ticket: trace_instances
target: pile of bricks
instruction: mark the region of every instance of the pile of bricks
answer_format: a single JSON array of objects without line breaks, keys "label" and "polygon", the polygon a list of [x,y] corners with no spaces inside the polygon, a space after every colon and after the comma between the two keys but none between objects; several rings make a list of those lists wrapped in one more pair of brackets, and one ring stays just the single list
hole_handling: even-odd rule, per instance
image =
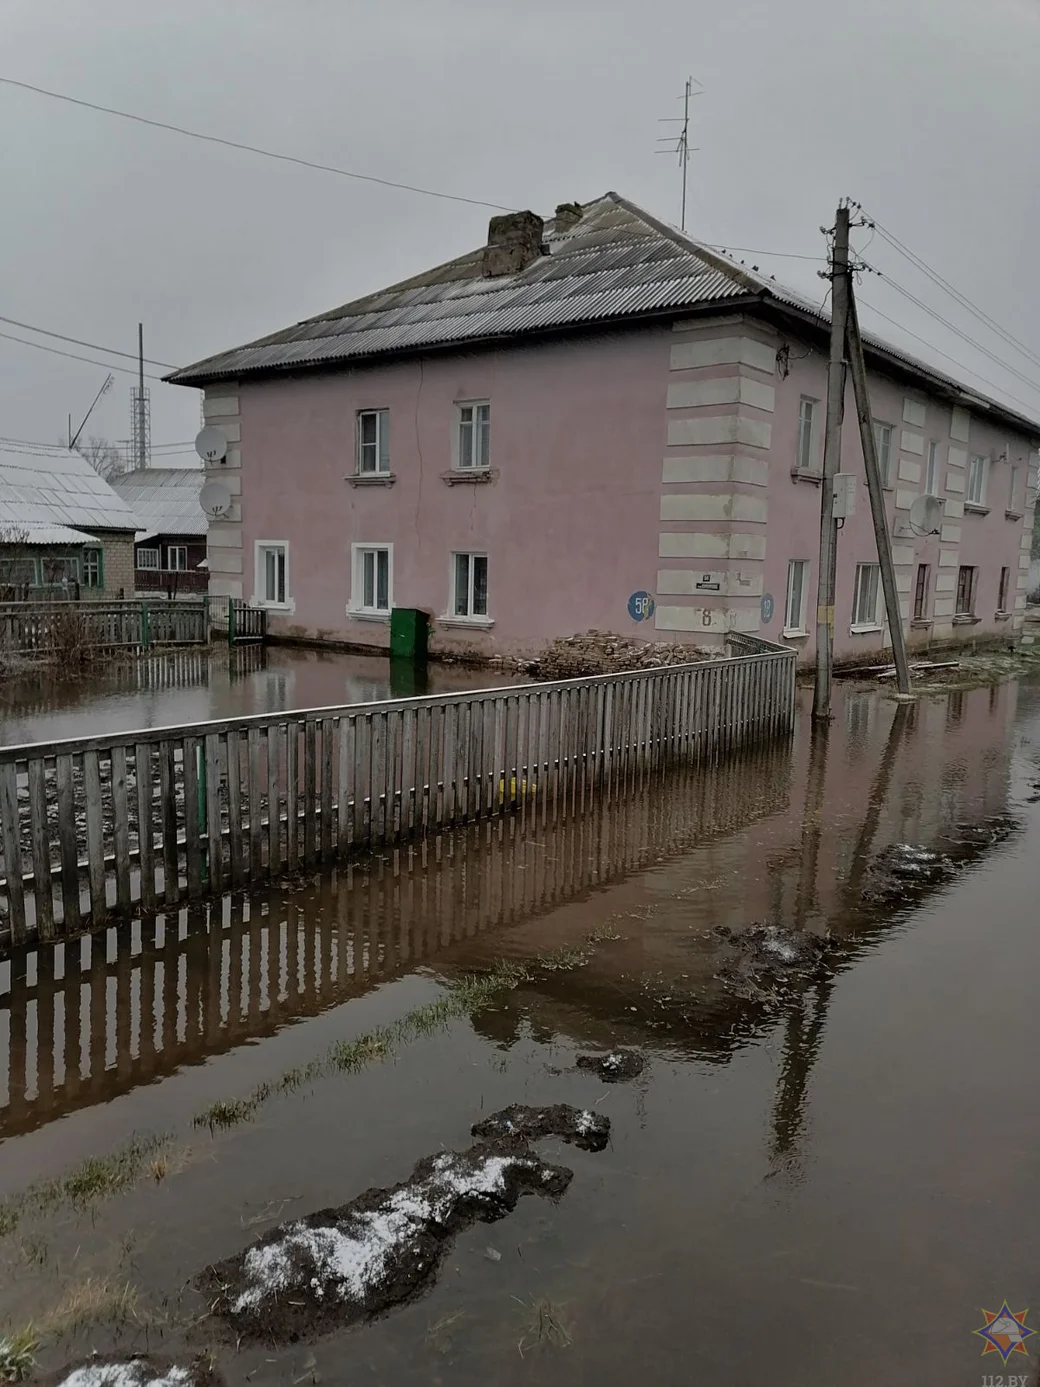
[{"label": "pile of bricks", "polygon": [[705,650],[687,644],[640,641],[615,634],[591,630],[583,634],[556,639],[533,660],[523,664],[524,670],[541,680],[554,680],[681,664],[710,659],[724,651]]}]

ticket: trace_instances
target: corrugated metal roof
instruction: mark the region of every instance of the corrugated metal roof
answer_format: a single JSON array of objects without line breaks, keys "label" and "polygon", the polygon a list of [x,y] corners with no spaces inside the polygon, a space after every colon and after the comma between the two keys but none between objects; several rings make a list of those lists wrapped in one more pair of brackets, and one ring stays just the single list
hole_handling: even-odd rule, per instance
[{"label": "corrugated metal roof", "polygon": [[52,452],[28,453],[0,446],[0,543],[7,533],[21,539],[25,533],[55,526],[73,531],[134,530],[139,527],[130,506],[92,468],[80,454],[60,448]]},{"label": "corrugated metal roof", "polygon": [[41,546],[65,544],[77,545],[94,542],[94,536],[68,526],[55,524],[49,525],[28,525],[23,527],[20,533],[23,537],[20,542],[30,546]]},{"label": "corrugated metal roof", "polygon": [[199,503],[199,495],[206,479],[204,470],[200,467],[178,469],[150,468],[128,472],[113,480],[112,487],[127,504],[141,524],[138,540],[151,535],[205,535],[208,527],[207,518]]},{"label": "corrugated metal roof", "polygon": [[[545,330],[603,324],[715,304],[770,304],[826,327],[830,315],[800,295],[711,250],[612,192],[584,206],[580,222],[561,233],[548,223],[544,245],[548,252],[516,275],[488,278],[482,276],[483,246],[444,265],[246,345],[207,358],[166,377],[174,383],[192,385],[268,371],[318,369],[389,355],[504,339]],[[961,392],[983,401],[1005,417],[1036,432],[1038,423],[877,338],[863,334],[874,354],[946,391]]]},{"label": "corrugated metal roof", "polygon": [[679,309],[714,300],[758,296],[759,286],[752,276],[657,223],[612,193],[586,206],[578,226],[559,235],[550,227],[545,240],[549,251],[517,275],[483,278],[481,248],[421,275],[247,345],[202,361],[173,374],[169,379],[184,384],[266,370],[323,366],[396,352],[518,335],[548,328],[606,322],[656,310]]}]

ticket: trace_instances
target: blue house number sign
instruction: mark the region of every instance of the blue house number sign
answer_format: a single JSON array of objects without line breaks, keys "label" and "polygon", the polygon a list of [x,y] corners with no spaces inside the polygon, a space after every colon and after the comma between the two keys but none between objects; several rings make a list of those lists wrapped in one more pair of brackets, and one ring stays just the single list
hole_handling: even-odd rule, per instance
[{"label": "blue house number sign", "polygon": [[630,596],[627,606],[630,617],[636,621],[643,621],[649,619],[655,611],[655,602],[652,596],[646,591],[637,591]]}]

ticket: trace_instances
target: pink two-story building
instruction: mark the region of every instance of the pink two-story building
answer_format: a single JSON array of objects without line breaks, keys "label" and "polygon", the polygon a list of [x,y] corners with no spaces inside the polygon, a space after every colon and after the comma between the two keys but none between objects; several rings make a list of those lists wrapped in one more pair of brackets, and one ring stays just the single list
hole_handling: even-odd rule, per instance
[{"label": "pink two-story building", "polygon": [[[392,607],[421,607],[432,616],[431,650],[480,656],[533,654],[552,638],[592,629],[705,645],[734,629],[789,643],[809,658],[814,637],[828,322],[821,310],[610,193],[591,203],[562,205],[549,225],[529,212],[492,219],[487,245],[429,272],[173,374],[172,381],[205,389],[205,419],[226,434],[227,457],[210,465],[232,502],[208,530],[210,591],[265,605],[274,634],[386,648]],[[1023,621],[1037,478],[1038,424],[872,338],[867,345],[871,397],[904,623],[912,643],[1012,633]],[[863,487],[857,510],[840,532],[835,643],[839,656],[873,656],[889,641],[869,510]],[[936,534],[915,534],[909,508],[922,491],[942,498],[943,516]],[[841,469],[864,475],[851,389],[843,438]]]}]

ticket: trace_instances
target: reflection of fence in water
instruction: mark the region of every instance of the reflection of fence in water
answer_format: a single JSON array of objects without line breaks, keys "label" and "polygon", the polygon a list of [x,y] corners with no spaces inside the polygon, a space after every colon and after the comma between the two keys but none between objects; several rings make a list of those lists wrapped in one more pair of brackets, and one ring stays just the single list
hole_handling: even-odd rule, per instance
[{"label": "reflection of fence in water", "polygon": [[707,776],[693,767],[677,769],[640,794],[598,802],[592,812],[547,826],[512,818],[472,825],[324,877],[313,891],[290,893],[272,890],[111,928],[77,941],[40,946],[2,967],[11,977],[0,997],[0,1057],[7,1048],[7,1096],[0,1100],[0,1137],[30,1130],[68,1112],[108,1099],[189,1063],[272,1033],[287,1022],[339,1003],[478,933],[515,924],[605,885],[660,858],[784,808],[789,796],[790,750],[783,744],[723,765]]}]

